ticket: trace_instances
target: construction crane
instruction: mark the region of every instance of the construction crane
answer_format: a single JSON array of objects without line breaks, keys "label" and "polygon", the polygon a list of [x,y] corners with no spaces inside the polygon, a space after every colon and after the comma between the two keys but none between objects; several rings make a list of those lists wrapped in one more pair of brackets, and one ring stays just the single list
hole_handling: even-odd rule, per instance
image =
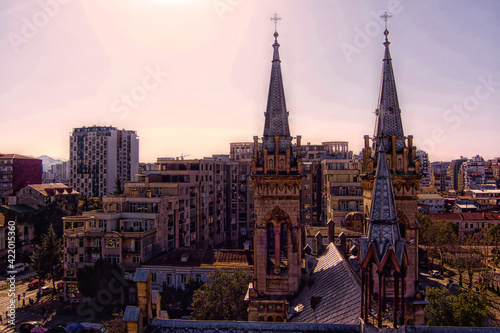
[{"label": "construction crane", "polygon": [[184,160],[184,157],[187,157],[191,155],[189,154],[185,155],[182,153],[181,152],[180,159],[183,160]]}]

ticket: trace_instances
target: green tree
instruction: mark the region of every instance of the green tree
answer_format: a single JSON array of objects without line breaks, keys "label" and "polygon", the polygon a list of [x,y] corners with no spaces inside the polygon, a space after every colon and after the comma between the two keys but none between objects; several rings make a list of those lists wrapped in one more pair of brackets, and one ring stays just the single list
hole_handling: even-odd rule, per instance
[{"label": "green tree", "polygon": [[482,327],[485,318],[491,318],[491,314],[489,310],[490,302],[484,293],[477,293],[469,289],[457,295],[452,295],[445,287],[437,288],[428,287],[426,290],[426,298],[430,303],[425,310],[426,320],[428,326],[453,326]]},{"label": "green tree", "polygon": [[126,333],[127,324],[126,326],[126,324],[121,317],[117,317],[113,319],[102,323],[102,324],[106,329],[108,333]]},{"label": "green tree", "polygon": [[115,187],[114,194],[117,195],[123,194],[123,188],[122,183],[119,177],[116,177],[115,180]]},{"label": "green tree", "polygon": [[208,277],[212,283],[206,283],[199,289],[194,292],[193,301],[194,310],[191,315],[191,318],[197,320],[247,320],[247,310],[244,298],[252,278],[252,274],[241,269],[237,269],[233,272],[221,270],[216,270],[209,274]]},{"label": "green tree", "polygon": [[63,233],[63,229],[62,218],[66,216],[70,215],[70,212],[64,209],[63,206],[62,199],[58,197],[52,198],[48,197],[44,204],[38,206],[38,211],[34,214],[35,226],[35,244],[40,244],[43,234],[47,233],[50,227],[52,227],[57,235],[61,238]]},{"label": "green tree", "polygon": [[122,276],[122,272],[118,265],[110,263],[102,259],[100,259],[95,262],[94,266],[85,266],[77,270],[78,289],[84,297],[93,298],[97,297],[97,293],[100,291],[108,288],[109,281],[116,278],[116,275]]},{"label": "green tree", "polygon": [[32,269],[38,271],[40,279],[44,279],[48,278],[52,279],[54,291],[56,289],[55,280],[59,279],[62,275],[63,270],[62,259],[62,239],[57,236],[51,224],[47,233],[42,236],[42,243],[35,246],[35,248],[31,257],[31,263],[30,265]]}]

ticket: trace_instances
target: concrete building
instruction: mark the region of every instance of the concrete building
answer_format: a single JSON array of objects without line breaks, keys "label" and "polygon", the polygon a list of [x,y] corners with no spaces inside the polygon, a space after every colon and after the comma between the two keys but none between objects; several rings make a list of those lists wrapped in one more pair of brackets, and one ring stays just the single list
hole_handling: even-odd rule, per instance
[{"label": "concrete building", "polygon": [[230,143],[230,154],[229,158],[232,162],[233,161],[251,160],[253,152],[253,142],[233,142],[235,143]]},{"label": "concrete building", "polygon": [[355,159],[349,159],[342,155],[339,160],[333,157],[324,157],[321,162],[321,170],[323,190],[323,198],[327,221],[333,220],[337,226],[345,227],[345,220],[347,215],[351,212],[363,212],[363,200],[360,175],[361,169],[361,164]]},{"label": "concrete building", "polygon": [[65,184],[59,183],[48,183],[44,184],[39,184],[29,185],[18,191],[16,195],[16,204],[24,204],[38,210],[38,206],[47,204],[48,202],[52,202],[56,200],[60,200],[63,209],[70,211],[76,211],[78,207],[80,193]]},{"label": "concrete building", "polygon": [[70,185],[81,193],[89,197],[101,197],[105,195],[109,195],[115,192],[116,180],[119,179],[122,183],[134,180],[134,176],[138,173],[139,145],[139,140],[135,131],[123,130],[119,130],[114,127],[93,126],[89,127],[75,128],[70,136]]},{"label": "concrete building", "polygon": [[418,194],[418,202],[419,208],[421,208],[427,213],[440,213],[444,212],[444,199],[441,195],[437,194]]},{"label": "concrete building", "polygon": [[481,156],[477,155],[476,156],[468,160],[460,166],[459,172],[458,181],[459,190],[480,189],[481,185],[485,184],[486,176],[485,172],[486,162]]},{"label": "concrete building", "polygon": [[212,272],[217,269],[227,270],[231,271],[237,268],[252,271],[253,267],[253,253],[250,251],[221,249],[223,250],[212,250],[177,249],[163,254],[142,265],[141,268],[150,270],[152,277],[153,288],[162,291],[164,287],[171,288],[183,288],[189,277],[203,283],[208,282],[208,275]]},{"label": "concrete building", "polygon": [[42,160],[17,154],[0,154],[0,199],[10,195],[14,195],[21,189],[30,184],[42,184]]},{"label": "concrete building", "polygon": [[420,172],[422,176],[420,180],[420,187],[426,187],[430,186],[431,180],[431,171],[430,164],[427,152],[426,152],[422,150],[417,150],[416,155],[420,162]]},{"label": "concrete building", "polygon": [[448,169],[448,176],[449,176],[452,183],[452,189],[457,191],[461,191],[463,188],[463,180],[464,179],[460,180],[459,173],[461,165],[467,161],[467,158],[461,157],[460,159],[452,160],[450,165]]},{"label": "concrete building", "polygon": [[225,245],[226,221],[226,203],[225,194],[226,180],[225,163],[215,158],[206,158],[202,160],[178,160],[167,158],[159,158],[157,162],[157,170],[145,172],[139,176],[138,181],[124,183],[124,194],[103,197],[103,210],[85,212],[80,216],[64,217],[64,257],[66,276],[73,276],[76,270],[101,258],[120,265],[126,271],[132,271],[142,263],[147,261],[162,252],[180,248],[205,249]]}]

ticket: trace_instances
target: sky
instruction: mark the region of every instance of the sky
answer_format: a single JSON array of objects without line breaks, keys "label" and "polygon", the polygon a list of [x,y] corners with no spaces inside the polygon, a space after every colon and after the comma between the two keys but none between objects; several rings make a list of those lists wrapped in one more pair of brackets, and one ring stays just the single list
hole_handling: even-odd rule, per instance
[{"label": "sky", "polygon": [[0,1],[0,152],[69,159],[69,137],[74,127],[111,125],[121,129],[135,130],[140,137],[140,162],[155,162],[156,158],[186,155],[193,158],[229,153],[229,142],[252,141],[253,136],[262,136],[271,66],[274,25],[269,18],[276,13],[282,18],[278,24],[281,63],[291,134],[301,135],[303,143],[318,144],[325,141],[348,141],[350,150],[357,154],[362,148],[364,134],[373,136],[384,49],[384,21],[378,16],[387,9],[392,15],[388,23],[390,46],[405,135],[413,135],[416,148],[428,151],[431,162],[480,155],[487,159],[499,156],[500,126],[500,38],[500,1],[429,0],[353,1],[314,0],[99,0]]}]

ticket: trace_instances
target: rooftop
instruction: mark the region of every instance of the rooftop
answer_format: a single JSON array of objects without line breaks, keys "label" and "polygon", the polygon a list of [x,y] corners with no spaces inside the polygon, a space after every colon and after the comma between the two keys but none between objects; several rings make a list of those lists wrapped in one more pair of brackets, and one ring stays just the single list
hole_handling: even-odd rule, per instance
[{"label": "rooftop", "polygon": [[361,293],[361,288],[358,281],[350,269],[347,263],[334,244],[330,242],[323,255],[319,257],[311,278],[314,281],[311,287],[305,286],[299,293],[295,299],[291,300],[290,305],[292,317],[289,321],[293,322],[333,324],[359,324],[359,317]]},{"label": "rooftop", "polygon": [[144,264],[143,266],[165,266],[188,267],[205,267],[209,266],[222,267],[238,267],[250,269],[253,265],[253,252],[242,250],[202,250],[180,249],[176,249],[170,252],[162,254]]}]

